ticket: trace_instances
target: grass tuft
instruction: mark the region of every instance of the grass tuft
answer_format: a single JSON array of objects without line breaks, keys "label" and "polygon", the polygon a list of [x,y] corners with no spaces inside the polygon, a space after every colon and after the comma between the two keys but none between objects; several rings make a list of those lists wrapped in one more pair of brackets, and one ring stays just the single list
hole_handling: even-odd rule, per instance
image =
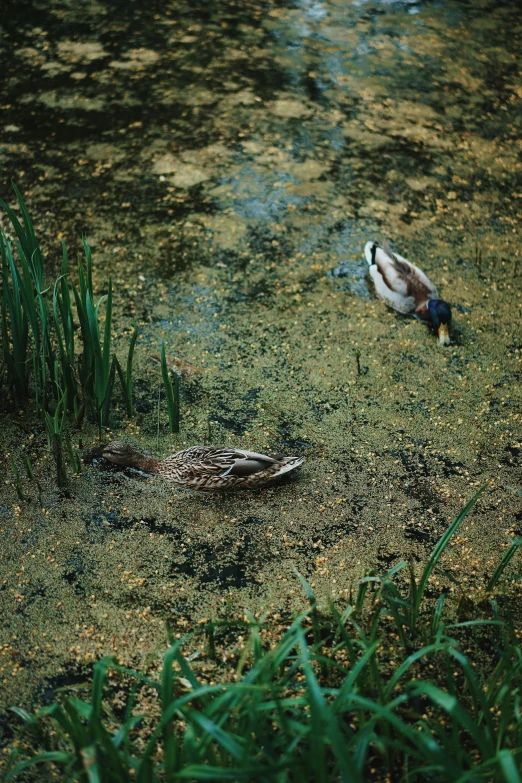
[{"label": "grass tuft", "polygon": [[[359,585],[356,605],[320,611],[310,585],[299,576],[310,607],[290,624],[275,645],[271,625],[248,614],[243,619],[198,624],[189,636],[170,644],[157,679],[123,667],[111,658],[104,658],[94,665],[90,699],[67,697],[30,714],[18,707],[13,710],[40,748],[32,757],[21,757],[24,742],[13,743],[5,779],[7,783],[32,766],[53,764],[56,773],[69,780],[102,780],[108,783],[133,780],[151,783],[180,781],[273,781],[277,783],[345,781],[356,783],[391,780],[412,783],[428,781],[518,783],[522,761],[522,648],[507,609],[504,616],[494,600],[491,604],[492,620],[475,606],[477,616],[462,623],[445,624],[442,615],[450,611],[448,600],[427,601],[425,585],[452,534],[478,498],[477,494],[456,518],[432,552],[419,582],[404,578],[406,564],[400,563],[381,577],[366,576]],[[249,633],[232,682],[226,672],[222,681],[211,685],[199,679],[195,657],[182,652],[191,640],[207,650],[218,668],[221,644],[233,625]],[[108,687],[128,688],[128,704],[119,722],[103,697]],[[481,652],[476,662],[469,657],[469,636],[479,624],[481,635],[491,633],[490,653]],[[158,694],[156,715],[141,715],[138,711],[141,687]],[[399,632],[411,634],[409,652],[404,649]],[[390,615],[390,594],[402,613]],[[414,613],[414,629],[405,622],[405,612]],[[501,574],[509,561],[505,555],[494,575]],[[435,633],[436,641],[426,644],[422,641]]]},{"label": "grass tuft", "polygon": [[56,466],[58,486],[65,487],[66,477],[63,455],[67,451],[74,473],[79,471],[78,460],[68,442],[64,443],[67,413],[73,413],[76,425],[81,425],[85,414],[100,427],[109,425],[116,370],[120,374],[128,416],[134,413],[132,397],[132,361],[138,330],[135,323],[128,354],[125,375],[113,353],[111,329],[113,294],[112,283],[109,278],[107,294],[96,300],[93,287],[92,256],[87,239],[83,239],[83,260],[79,259],[76,282],[71,281],[67,248],[63,243],[60,275],[53,282],[47,281],[42,255],[32,222],[20,192],[14,187],[20,219],[14,209],[0,199],[0,208],[4,210],[11,224],[15,241],[10,241],[0,228],[1,287],[0,292],[0,329],[4,373],[8,388],[18,401],[25,401],[34,395],[37,410],[42,418]]}]

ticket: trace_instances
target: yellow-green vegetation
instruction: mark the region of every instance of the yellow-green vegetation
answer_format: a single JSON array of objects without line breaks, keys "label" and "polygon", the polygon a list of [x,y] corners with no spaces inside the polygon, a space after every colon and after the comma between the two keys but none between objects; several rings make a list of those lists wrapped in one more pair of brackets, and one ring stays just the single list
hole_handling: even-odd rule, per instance
[{"label": "yellow-green vegetation", "polygon": [[[221,623],[248,611],[271,626],[274,645],[306,604],[293,567],[308,581],[321,612],[332,602],[341,611],[350,604],[352,587],[367,570],[381,575],[406,559],[419,575],[446,526],[481,485],[488,488],[445,549],[423,595],[430,623],[443,592],[448,621],[494,618],[492,607],[472,613],[504,557],[508,565],[495,589],[502,620],[508,602],[516,628],[520,618],[519,554],[510,547],[522,532],[520,488],[521,420],[520,259],[520,15],[517,2],[355,3],[333,0],[315,4],[248,2],[138,4],[68,3],[39,4],[31,18],[16,3],[0,22],[1,157],[0,197],[12,204],[11,180],[18,184],[32,218],[49,286],[62,275],[62,240],[87,263],[80,239],[84,234],[92,251],[92,296],[95,306],[112,282],[111,342],[124,392],[116,382],[104,440],[124,439],[159,457],[197,443],[240,446],[265,453],[305,453],[308,461],[292,479],[252,495],[201,496],[101,464],[67,465],[68,496],[59,493],[42,419],[7,386],[2,367],[0,550],[0,669],[3,747],[16,743],[9,706],[31,710],[53,703],[60,688],[91,683],[93,663],[114,654],[122,666],[155,675],[165,650],[165,624],[177,641],[195,627]],[[390,311],[373,296],[363,252],[367,239],[387,239],[397,251],[421,266],[454,310],[452,344],[443,350],[426,326]],[[207,658],[193,659],[198,678],[217,684],[233,679],[247,634],[236,627],[216,639],[220,668]],[[171,434],[158,356],[163,342],[166,356],[180,374],[180,432]],[[460,643],[482,678],[493,651],[479,629]],[[72,454],[99,443],[99,424],[85,417],[79,430],[66,423]],[[51,417],[56,414],[54,363],[46,363]],[[81,327],[72,301],[75,359],[81,354]],[[12,223],[2,214],[1,225],[13,244]],[[101,344],[105,327],[103,302],[98,312]],[[65,296],[63,277],[55,295]]]}]

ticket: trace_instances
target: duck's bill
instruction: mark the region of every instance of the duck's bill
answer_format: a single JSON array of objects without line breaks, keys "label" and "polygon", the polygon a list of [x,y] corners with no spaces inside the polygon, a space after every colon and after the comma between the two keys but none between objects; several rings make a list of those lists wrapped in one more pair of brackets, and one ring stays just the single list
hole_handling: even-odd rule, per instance
[{"label": "duck's bill", "polygon": [[442,345],[449,345],[450,341],[449,328],[447,324],[440,324],[438,328],[438,333],[439,343]]}]

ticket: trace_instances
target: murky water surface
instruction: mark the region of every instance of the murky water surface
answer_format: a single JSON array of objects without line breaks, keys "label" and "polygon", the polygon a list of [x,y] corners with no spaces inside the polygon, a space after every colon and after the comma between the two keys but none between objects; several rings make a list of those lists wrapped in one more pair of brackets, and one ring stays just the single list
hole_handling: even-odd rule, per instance
[{"label": "murky water surface", "polygon": [[[141,325],[136,361],[137,419],[127,422],[122,406],[115,414],[113,432],[160,456],[206,439],[259,451],[307,453],[307,465],[281,486],[246,495],[198,496],[137,475],[87,464],[65,500],[55,492],[43,431],[27,416],[7,405],[1,437],[3,457],[12,454],[20,466],[28,452],[44,490],[40,501],[34,484],[25,481],[26,502],[17,499],[6,458],[0,511],[3,704],[44,702],[95,658],[115,652],[125,662],[145,666],[165,650],[165,621],[179,634],[194,619],[267,608],[282,617],[304,604],[293,565],[310,581],[320,600],[346,601],[350,585],[367,567],[383,570],[406,557],[420,563],[465,500],[484,483],[497,487],[482,499],[444,560],[475,591],[490,575],[512,533],[522,534],[521,500],[501,487],[520,486],[521,306],[520,226],[521,22],[516,2],[390,2],[334,0],[323,2],[85,2],[12,3],[0,22],[1,94],[1,196],[10,198],[10,180],[22,187],[42,241],[50,273],[58,268],[62,238],[75,251],[84,232],[92,244],[100,294],[111,274],[116,288],[118,348],[125,357],[133,316]],[[453,345],[443,350],[425,326],[389,311],[368,286],[363,249],[368,238],[390,239],[397,251],[419,263],[454,307]],[[169,436],[164,406],[157,440],[158,369],[149,359],[164,338],[168,353],[202,370],[184,380],[181,436]],[[80,433],[85,446],[97,443],[95,428]]]}]

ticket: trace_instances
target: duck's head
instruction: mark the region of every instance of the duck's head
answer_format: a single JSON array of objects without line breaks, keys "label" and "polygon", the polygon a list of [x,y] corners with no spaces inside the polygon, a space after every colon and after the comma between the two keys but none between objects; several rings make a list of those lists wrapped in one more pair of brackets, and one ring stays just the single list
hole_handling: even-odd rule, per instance
[{"label": "duck's head", "polygon": [[439,341],[440,345],[449,345],[450,343],[449,329],[452,317],[450,305],[445,301],[437,299],[430,299],[428,302],[428,311],[430,320],[437,329]]},{"label": "duck's head", "polygon": [[144,455],[132,446],[123,442],[116,441],[108,444],[102,449],[101,456],[102,456],[109,461],[116,464],[132,467],[138,467],[141,463],[143,461]]}]

